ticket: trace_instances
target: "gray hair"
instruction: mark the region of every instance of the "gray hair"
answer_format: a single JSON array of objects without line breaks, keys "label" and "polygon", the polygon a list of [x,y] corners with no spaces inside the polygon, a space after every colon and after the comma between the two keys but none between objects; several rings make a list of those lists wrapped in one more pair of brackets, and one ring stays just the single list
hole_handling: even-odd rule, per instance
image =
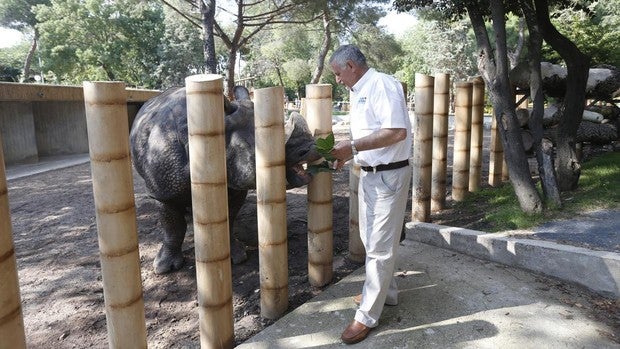
[{"label": "gray hair", "polygon": [[363,67],[367,65],[366,58],[359,48],[353,45],[342,45],[336,49],[330,58],[329,63],[341,67],[339,68],[344,68],[348,60],[352,61],[358,65]]}]

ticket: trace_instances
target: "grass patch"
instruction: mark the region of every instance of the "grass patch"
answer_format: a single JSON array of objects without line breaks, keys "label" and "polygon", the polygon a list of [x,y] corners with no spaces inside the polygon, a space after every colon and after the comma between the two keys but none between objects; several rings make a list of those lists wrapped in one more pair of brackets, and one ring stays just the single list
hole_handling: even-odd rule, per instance
[{"label": "grass patch", "polygon": [[[467,195],[464,201],[456,203],[455,208],[463,212],[475,210],[482,210],[484,220],[490,231],[494,232],[517,229],[525,229],[533,227],[550,220],[569,218],[583,212],[605,209],[615,209],[620,208],[620,152],[611,152],[603,154],[583,163],[578,189],[561,195],[563,204],[563,208],[546,209],[541,214],[526,214],[521,209],[511,184],[505,183],[499,187],[492,188],[488,187]],[[540,182],[537,186],[538,191],[542,193]]]}]

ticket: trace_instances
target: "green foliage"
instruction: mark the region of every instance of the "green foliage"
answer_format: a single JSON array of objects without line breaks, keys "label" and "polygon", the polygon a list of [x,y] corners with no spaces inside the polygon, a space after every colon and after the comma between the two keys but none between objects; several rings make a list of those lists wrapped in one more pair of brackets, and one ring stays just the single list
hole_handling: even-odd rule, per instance
[{"label": "green foliage", "polygon": [[521,210],[513,188],[509,183],[505,183],[499,187],[481,189],[480,191],[468,194],[463,202],[456,203],[455,208],[464,212],[470,212],[481,209],[485,211],[484,220],[490,224],[490,231],[494,232],[508,230],[530,228],[552,219],[567,218],[581,212],[602,209],[616,209],[620,207],[620,192],[616,189],[620,187],[620,152],[611,152],[596,157],[582,164],[582,170],[578,188],[574,191],[562,193],[563,208],[551,208],[540,214],[527,214]]},{"label": "green foliage", "polygon": [[57,76],[59,83],[81,84],[85,80],[123,80],[129,85],[150,88],[160,86],[160,81],[151,74],[159,64],[158,47],[164,32],[162,7],[156,3],[145,3],[133,0],[126,0],[111,2],[103,0],[66,0],[52,2],[49,6],[41,5],[37,6],[35,11],[39,22],[37,26],[41,35],[41,47],[45,67]]},{"label": "green foliage", "polygon": [[[620,0],[606,0],[604,1],[595,1],[585,10],[566,9],[556,11],[552,18],[552,22],[560,32],[576,44],[580,50],[592,58],[592,65],[603,64],[609,64],[620,68],[620,50],[618,46],[620,39]],[[556,52],[552,50],[549,46],[545,45],[543,51],[546,59],[551,62],[560,63],[562,60]]]},{"label": "green foliage", "polygon": [[379,71],[389,74],[393,74],[400,68],[400,58],[404,53],[399,43],[392,35],[385,32],[380,28],[372,24],[364,24],[359,26],[358,30],[353,33],[353,44],[357,45],[365,54],[368,64]]},{"label": "green foliage", "polygon": [[0,50],[0,81],[19,82],[19,76],[21,73],[21,68],[23,65],[23,60],[27,53],[30,46],[26,43],[21,44],[13,47],[8,48],[4,48]]},{"label": "green foliage", "polygon": [[475,43],[470,34],[467,22],[461,21],[450,24],[436,21],[418,21],[400,40],[403,48],[404,54],[400,56],[401,69],[396,76],[410,86],[414,86],[415,73],[420,73],[430,75],[437,73],[447,73],[451,75],[452,81],[466,80],[469,76],[477,75],[477,67],[474,59]]},{"label": "green foliage", "polygon": [[26,29],[34,29],[37,22],[35,15],[32,11],[32,7],[39,5],[45,5],[51,2],[48,0],[2,0],[0,3],[0,26],[6,27],[22,31]]},{"label": "green foliage", "polygon": [[330,132],[325,138],[320,138],[320,137],[316,139],[316,148],[319,153],[324,159],[321,163],[317,164],[309,165],[308,170],[311,174],[315,174],[321,172],[332,172],[333,170],[331,167],[329,162],[336,160],[331,153],[334,147],[335,143],[335,139],[334,134]]},{"label": "green foliage", "polygon": [[[168,8],[164,8],[164,22],[165,28],[162,39],[157,47],[157,53],[159,60],[157,67],[152,73],[160,82],[160,88],[166,88],[174,86],[183,86],[187,76],[204,71],[203,39],[200,29],[195,26],[175,12]],[[222,61],[222,53],[220,49],[217,53]],[[220,67],[220,71],[224,70]]]}]

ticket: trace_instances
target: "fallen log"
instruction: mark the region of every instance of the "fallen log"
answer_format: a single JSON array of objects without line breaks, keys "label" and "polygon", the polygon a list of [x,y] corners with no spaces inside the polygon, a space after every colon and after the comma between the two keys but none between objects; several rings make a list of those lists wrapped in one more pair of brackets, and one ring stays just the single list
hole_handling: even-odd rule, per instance
[{"label": "fallen log", "polygon": [[[578,127],[575,142],[580,143],[584,142],[601,145],[610,143],[618,140],[618,129],[613,123],[597,123],[586,121],[582,121]],[[543,137],[551,139],[554,145],[556,144],[557,136],[556,137],[557,127],[552,127],[550,128],[545,128]]]},{"label": "fallen log", "polygon": [[[586,89],[586,98],[604,101],[610,101],[620,95],[620,70],[616,67],[609,65],[603,65],[590,68]],[[541,62],[541,66],[542,84],[545,95],[549,97],[563,98],[566,91],[566,83],[567,69],[565,67],[547,62]],[[519,63],[510,73],[510,80],[514,88],[525,90],[529,90],[529,69],[527,63]]]}]

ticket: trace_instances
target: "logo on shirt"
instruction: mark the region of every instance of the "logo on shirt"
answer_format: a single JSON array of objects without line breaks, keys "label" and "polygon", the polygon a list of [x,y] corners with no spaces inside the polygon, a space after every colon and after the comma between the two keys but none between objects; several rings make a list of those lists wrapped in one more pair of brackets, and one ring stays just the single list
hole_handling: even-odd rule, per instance
[{"label": "logo on shirt", "polygon": [[366,97],[360,97],[358,100],[358,104],[364,104],[366,101]]}]

